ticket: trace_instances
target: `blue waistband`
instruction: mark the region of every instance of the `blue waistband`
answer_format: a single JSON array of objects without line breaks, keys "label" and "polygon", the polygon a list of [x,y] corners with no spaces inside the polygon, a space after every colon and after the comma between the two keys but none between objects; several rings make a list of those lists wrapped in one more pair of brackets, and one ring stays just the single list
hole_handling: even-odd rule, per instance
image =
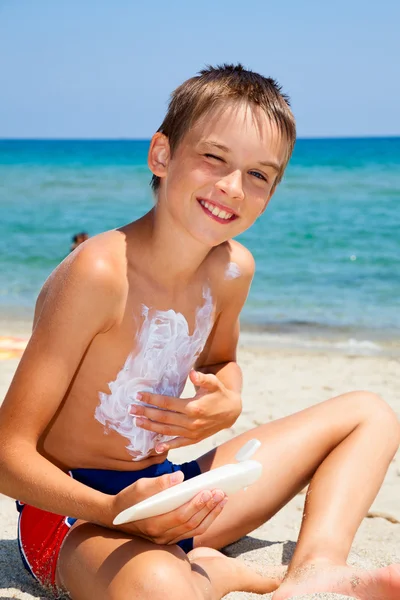
[{"label": "blue waistband", "polygon": [[[97,469],[74,469],[69,472],[73,478],[86,485],[101,492],[112,495],[117,494],[126,487],[134,483],[140,478],[147,477],[147,478],[160,476],[164,474],[182,471],[186,480],[201,474],[199,464],[195,460],[178,465],[173,463],[166,459],[163,463],[152,465],[144,469],[133,471],[121,471]],[[188,538],[178,542],[178,545],[187,553],[193,549],[193,538]],[[23,510],[24,504],[17,500],[16,505],[19,512]],[[69,526],[72,526],[76,520],[75,518],[67,517]]]},{"label": "blue waistband", "polygon": [[199,475],[201,471],[197,461],[193,461],[177,465],[166,459],[163,463],[151,465],[143,469],[134,471],[121,471],[97,469],[72,469],[70,472],[71,476],[78,481],[96,490],[104,493],[113,495],[118,493],[123,489],[139,480],[137,479],[156,477],[181,470],[184,474],[185,480],[193,477]]}]

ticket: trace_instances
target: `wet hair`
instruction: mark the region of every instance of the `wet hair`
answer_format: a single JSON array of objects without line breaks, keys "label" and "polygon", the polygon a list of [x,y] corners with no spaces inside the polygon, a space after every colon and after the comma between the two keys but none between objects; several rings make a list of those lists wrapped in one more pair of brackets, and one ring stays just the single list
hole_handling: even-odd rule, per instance
[{"label": "wet hair", "polygon": [[[295,120],[290,108],[290,102],[288,96],[281,91],[281,87],[275,80],[246,69],[240,64],[234,65],[224,64],[216,67],[208,66],[200,71],[198,75],[185,81],[172,93],[166,115],[158,131],[167,136],[169,141],[170,149],[172,155],[185,135],[197,122],[202,116],[226,102],[245,103],[251,106],[259,106],[264,112],[270,121],[275,124],[287,143],[287,151],[284,162],[275,182],[274,187],[280,182],[293,150],[296,138],[296,131]],[[151,185],[154,192],[158,191],[160,184],[160,177],[153,175]]]}]

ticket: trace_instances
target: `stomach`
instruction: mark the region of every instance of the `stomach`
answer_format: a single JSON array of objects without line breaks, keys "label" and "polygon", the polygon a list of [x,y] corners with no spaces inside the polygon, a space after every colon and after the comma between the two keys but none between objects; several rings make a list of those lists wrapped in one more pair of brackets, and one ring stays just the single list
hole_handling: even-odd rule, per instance
[{"label": "stomach", "polygon": [[40,453],[51,462],[65,471],[80,468],[91,468],[127,471],[141,470],[153,464],[160,464],[166,460],[168,452],[160,454],[151,448],[146,456],[142,458],[134,457],[128,449],[131,440],[113,430],[103,426],[98,422],[94,420],[92,415],[89,419],[76,418],[72,419],[60,414],[43,436],[39,442],[38,448]]}]

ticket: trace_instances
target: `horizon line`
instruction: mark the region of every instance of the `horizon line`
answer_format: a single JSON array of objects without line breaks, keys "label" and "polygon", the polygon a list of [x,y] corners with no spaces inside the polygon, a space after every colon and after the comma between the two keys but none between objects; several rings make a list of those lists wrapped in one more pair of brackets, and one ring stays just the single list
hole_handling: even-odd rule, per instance
[{"label": "horizon line", "polygon": [[[0,141],[72,141],[87,142],[128,141],[138,141],[149,142],[152,138],[138,137],[63,137],[0,137]],[[400,138],[400,133],[394,134],[378,134],[374,135],[368,134],[363,135],[323,136],[301,136],[297,137],[296,141],[305,140],[348,140],[371,139],[393,139]]]}]

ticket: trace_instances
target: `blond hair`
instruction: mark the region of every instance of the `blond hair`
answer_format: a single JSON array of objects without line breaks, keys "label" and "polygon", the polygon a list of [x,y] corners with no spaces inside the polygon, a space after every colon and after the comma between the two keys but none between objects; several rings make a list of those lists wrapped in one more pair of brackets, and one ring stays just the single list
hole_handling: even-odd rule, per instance
[{"label": "blond hair", "polygon": [[[187,80],[178,87],[171,95],[167,113],[158,131],[168,137],[171,155],[185,135],[201,117],[224,102],[244,102],[251,106],[259,106],[270,120],[277,125],[279,132],[285,137],[287,144],[287,151],[284,163],[275,182],[274,187],[279,183],[292,153],[296,138],[296,131],[295,120],[290,108],[290,102],[288,96],[281,92],[281,87],[274,79],[265,77],[257,73],[247,70],[240,64],[234,65],[225,64],[215,67],[210,66],[200,71],[198,75]],[[154,174],[151,183],[154,193],[158,191],[161,179]]]}]

